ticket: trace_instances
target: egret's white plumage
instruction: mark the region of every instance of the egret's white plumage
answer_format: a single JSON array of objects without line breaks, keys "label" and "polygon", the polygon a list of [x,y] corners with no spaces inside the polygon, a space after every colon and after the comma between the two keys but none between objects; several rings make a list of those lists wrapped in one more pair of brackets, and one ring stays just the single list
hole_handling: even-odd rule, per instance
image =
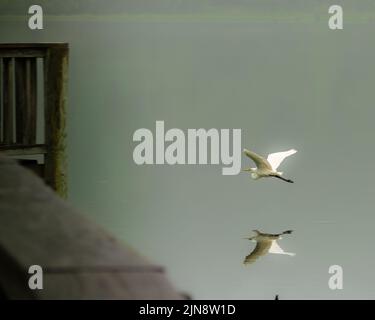
[{"label": "egret's white plumage", "polygon": [[[276,240],[273,240],[271,246],[269,250],[269,253],[277,254],[281,254],[293,256],[296,254],[294,253],[284,251],[279,245],[278,245]],[[281,240],[281,237],[280,238]]]},{"label": "egret's white plumage", "polygon": [[244,171],[248,171],[251,173],[251,177],[256,180],[263,177],[275,177],[287,182],[293,183],[293,181],[282,177],[282,172],[278,172],[277,169],[285,158],[296,153],[298,150],[292,149],[282,152],[272,153],[268,155],[267,159],[247,149],[244,149],[244,154],[254,161],[256,165],[256,168],[252,168],[244,169]]},{"label": "egret's white plumage", "polygon": [[268,253],[278,254],[282,254],[292,256],[296,255],[294,253],[284,251],[278,244],[277,241],[281,239],[281,235],[286,234],[291,234],[292,230],[285,231],[280,234],[268,234],[260,232],[257,229],[253,231],[256,232],[256,236],[251,237],[245,239],[256,241],[256,245],[253,251],[249,255],[245,257],[244,264],[249,264],[253,262],[260,257]]},{"label": "egret's white plumage", "polygon": [[271,166],[274,171],[275,169],[275,172],[285,158],[296,153],[297,151],[294,149],[290,149],[290,150],[282,152],[272,153],[268,155],[267,160]]}]

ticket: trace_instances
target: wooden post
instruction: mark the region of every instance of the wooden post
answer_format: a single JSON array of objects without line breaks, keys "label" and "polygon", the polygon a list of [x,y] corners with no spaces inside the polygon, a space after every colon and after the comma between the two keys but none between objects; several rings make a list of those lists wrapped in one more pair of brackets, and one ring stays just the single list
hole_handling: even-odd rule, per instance
[{"label": "wooden post", "polygon": [[65,148],[66,150],[66,110],[67,88],[68,64],[68,44],[60,44],[48,48],[44,62],[45,100],[44,98],[45,108],[45,136],[47,148],[47,152],[45,160],[45,178],[47,183],[63,198],[67,198],[67,162]]}]

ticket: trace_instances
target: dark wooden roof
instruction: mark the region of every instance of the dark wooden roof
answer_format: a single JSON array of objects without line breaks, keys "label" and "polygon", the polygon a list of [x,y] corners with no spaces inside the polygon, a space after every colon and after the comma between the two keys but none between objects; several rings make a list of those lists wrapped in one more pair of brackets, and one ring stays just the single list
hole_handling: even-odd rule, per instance
[{"label": "dark wooden roof", "polygon": [[[133,250],[121,244],[113,237],[85,217],[58,196],[37,177],[33,173],[7,158],[0,157],[0,289],[9,298],[54,299],[178,299],[182,296],[175,291],[165,276],[163,268],[151,264]],[[42,266],[44,273],[44,290],[30,290],[28,286],[28,267],[35,264]]]}]

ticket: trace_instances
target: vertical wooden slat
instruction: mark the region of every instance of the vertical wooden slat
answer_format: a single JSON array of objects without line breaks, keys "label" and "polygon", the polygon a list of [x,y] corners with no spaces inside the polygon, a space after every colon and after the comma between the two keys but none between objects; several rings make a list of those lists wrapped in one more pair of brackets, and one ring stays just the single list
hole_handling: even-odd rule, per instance
[{"label": "vertical wooden slat", "polygon": [[24,131],[24,121],[27,103],[26,94],[26,60],[23,58],[15,58],[15,84],[16,96],[15,94],[16,99],[15,103],[16,113],[15,111],[16,119],[16,143],[20,144],[23,143]]},{"label": "vertical wooden slat", "polygon": [[4,58],[3,61],[3,139],[5,144],[12,144],[13,142],[14,117],[13,113],[14,109],[14,60],[11,58]]},{"label": "vertical wooden slat", "polygon": [[36,58],[15,58],[16,94],[16,142],[20,144],[35,144],[36,138],[36,108],[37,100],[36,65]]},{"label": "vertical wooden slat", "polygon": [[68,46],[61,46],[49,48],[44,63],[44,76],[45,88],[44,92],[45,96],[44,102],[45,106],[45,136],[47,147],[47,153],[45,159],[45,180],[58,194],[64,198],[67,196],[67,179],[66,174],[67,170],[66,155],[65,151],[66,147],[66,109],[68,64]]},{"label": "vertical wooden slat", "polygon": [[37,58],[29,58],[26,62],[26,74],[28,80],[26,86],[26,93],[28,104],[28,111],[26,119],[26,138],[24,143],[29,144],[36,144],[37,122]]},{"label": "vertical wooden slat", "polygon": [[4,59],[0,58],[0,145],[3,144],[3,93],[2,95],[3,89],[3,60]]}]

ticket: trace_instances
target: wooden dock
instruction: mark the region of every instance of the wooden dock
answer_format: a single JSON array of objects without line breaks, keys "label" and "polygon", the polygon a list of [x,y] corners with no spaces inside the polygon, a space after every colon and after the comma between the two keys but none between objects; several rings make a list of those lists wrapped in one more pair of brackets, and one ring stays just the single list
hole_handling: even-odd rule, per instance
[{"label": "wooden dock", "polygon": [[[125,246],[101,228],[93,223],[63,200],[37,176],[11,159],[0,157],[0,295],[8,299],[183,299],[181,295],[174,289],[167,279],[162,267],[151,264],[133,250]],[[42,290],[31,290],[28,285],[28,270],[31,265],[40,265],[44,273]]]}]

